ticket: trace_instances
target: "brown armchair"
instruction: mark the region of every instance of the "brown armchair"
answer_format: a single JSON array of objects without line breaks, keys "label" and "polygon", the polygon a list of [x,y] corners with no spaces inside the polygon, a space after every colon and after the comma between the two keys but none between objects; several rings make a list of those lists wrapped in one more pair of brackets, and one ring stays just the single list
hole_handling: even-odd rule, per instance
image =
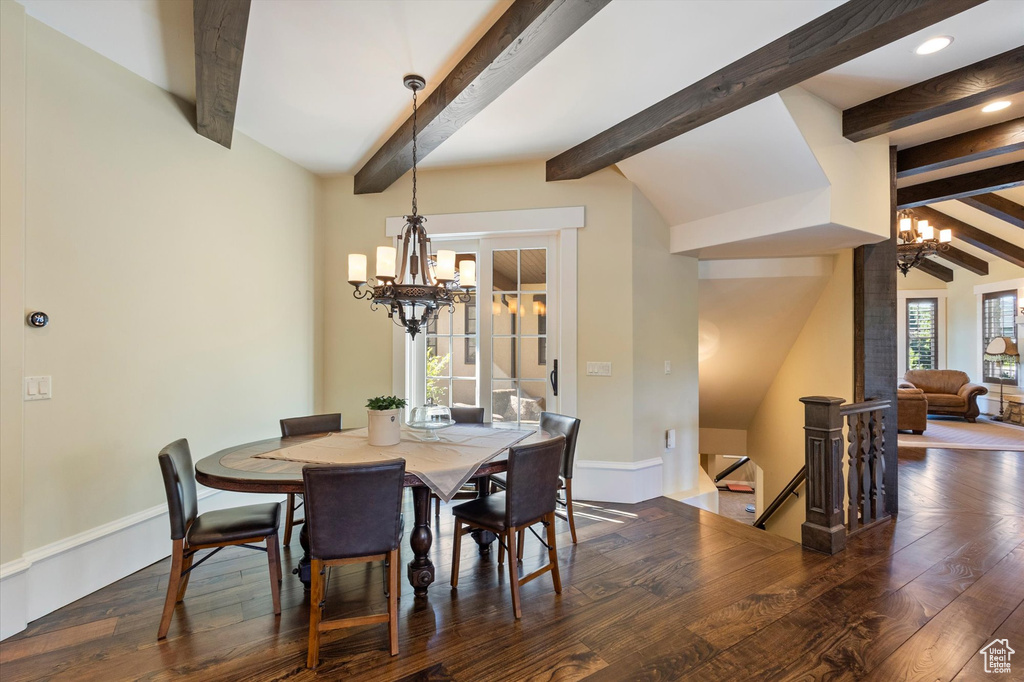
[{"label": "brown armchair", "polygon": [[980,384],[971,383],[968,374],[957,370],[908,370],[898,388],[917,388],[923,391],[928,404],[927,411],[929,415],[937,415],[960,416],[973,423],[980,414],[980,410],[977,404],[977,398],[988,393],[988,389]]}]

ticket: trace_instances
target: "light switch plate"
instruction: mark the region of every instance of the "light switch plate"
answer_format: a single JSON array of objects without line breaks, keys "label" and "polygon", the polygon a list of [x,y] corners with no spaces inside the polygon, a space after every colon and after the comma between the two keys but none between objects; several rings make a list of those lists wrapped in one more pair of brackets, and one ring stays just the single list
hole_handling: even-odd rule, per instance
[{"label": "light switch plate", "polygon": [[24,378],[24,401],[46,400],[52,398],[52,381],[50,376],[35,376]]},{"label": "light switch plate", "polygon": [[588,376],[612,376],[612,371],[611,362],[587,362],[586,368]]}]

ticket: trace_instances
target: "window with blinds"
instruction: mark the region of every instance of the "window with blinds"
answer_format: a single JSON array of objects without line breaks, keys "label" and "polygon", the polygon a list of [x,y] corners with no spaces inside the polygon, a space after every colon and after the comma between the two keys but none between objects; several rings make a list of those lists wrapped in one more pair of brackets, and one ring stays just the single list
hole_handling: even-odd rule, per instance
[{"label": "window with blinds", "polygon": [[920,369],[938,369],[938,298],[916,298],[906,300],[907,310],[907,368],[911,370]]},{"label": "window with blinds", "polygon": [[[1002,336],[1016,339],[1014,318],[1017,305],[1016,290],[983,294],[982,321],[982,352],[993,339]],[[1017,383],[1017,365],[1009,362],[1002,362],[985,359],[983,363],[983,378],[985,382],[997,383],[1003,381],[1013,384]]]}]

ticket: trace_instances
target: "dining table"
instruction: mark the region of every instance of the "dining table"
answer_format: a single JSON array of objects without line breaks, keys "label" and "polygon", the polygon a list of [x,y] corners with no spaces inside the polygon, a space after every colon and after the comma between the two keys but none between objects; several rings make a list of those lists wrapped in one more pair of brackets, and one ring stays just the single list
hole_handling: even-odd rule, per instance
[{"label": "dining table", "polygon": [[[397,446],[369,447],[365,429],[346,429],[334,433],[270,438],[225,448],[196,462],[196,482],[211,488],[229,491],[274,494],[302,494],[304,490],[302,470],[306,464],[374,462],[401,457],[408,462],[403,486],[412,490],[414,524],[408,538],[413,557],[407,566],[408,579],[416,596],[426,596],[429,585],[434,581],[435,569],[429,555],[433,540],[429,515],[432,490],[447,501],[461,488],[461,483],[449,490],[458,480],[449,478],[444,481],[445,489],[439,489],[434,471],[416,471],[420,454],[430,452],[430,461],[442,461],[447,453],[454,459],[479,459],[480,452],[466,453],[472,440],[490,442],[494,453],[483,460],[471,463],[462,478],[475,481],[478,496],[490,495],[489,475],[507,471],[507,451],[513,444],[541,441],[546,435],[541,431],[527,431],[466,424],[430,435],[422,435],[403,427],[401,443]],[[310,583],[310,548],[305,523],[298,534],[303,553],[294,572],[308,590]],[[496,535],[486,531],[475,531],[472,535],[482,555],[488,553]],[[331,437],[350,447],[345,457],[331,459],[328,446]]]}]

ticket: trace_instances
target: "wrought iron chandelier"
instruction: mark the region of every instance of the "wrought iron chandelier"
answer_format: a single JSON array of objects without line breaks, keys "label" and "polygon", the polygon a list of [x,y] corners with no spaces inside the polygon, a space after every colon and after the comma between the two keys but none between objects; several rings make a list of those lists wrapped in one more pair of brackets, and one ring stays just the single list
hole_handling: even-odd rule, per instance
[{"label": "wrought iron chandelier", "polygon": [[370,299],[371,311],[383,306],[395,324],[405,329],[412,339],[435,318],[439,310],[444,307],[454,311],[455,303],[470,303],[476,283],[476,264],[474,260],[463,260],[456,275],[456,252],[448,250],[438,250],[434,259],[430,254],[430,240],[423,225],[427,219],[417,213],[417,93],[425,87],[425,80],[419,75],[406,75],[403,84],[413,92],[412,179],[412,213],[405,217],[405,224],[399,236],[400,255],[393,246],[377,246],[375,281],[367,287],[367,258],[365,254],[349,254],[348,282],[354,287],[353,297],[361,300]]},{"label": "wrought iron chandelier", "polygon": [[911,212],[903,210],[898,213],[897,267],[905,277],[912,268],[917,266],[928,256],[940,251],[947,251],[953,235],[950,228],[938,230],[938,237],[934,227],[930,225],[927,220],[917,220]]}]

